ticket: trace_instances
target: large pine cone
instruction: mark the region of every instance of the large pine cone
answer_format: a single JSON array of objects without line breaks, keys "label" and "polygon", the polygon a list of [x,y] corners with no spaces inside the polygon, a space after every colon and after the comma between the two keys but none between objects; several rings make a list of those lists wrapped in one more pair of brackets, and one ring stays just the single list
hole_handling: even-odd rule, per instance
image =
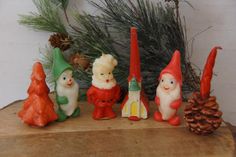
[{"label": "large pine cone", "polygon": [[49,41],[52,47],[57,48],[55,47],[62,49],[60,50],[64,51],[70,48],[71,42],[72,42],[69,36],[64,34],[58,33],[54,33],[56,34],[51,35],[49,39]]},{"label": "large pine cone", "polygon": [[217,102],[216,101],[216,97],[212,96],[210,97],[206,100],[202,100],[200,96],[200,93],[194,93],[190,99],[188,100],[189,104],[189,105],[186,106],[184,112],[184,119],[186,120],[186,124],[190,131],[195,133],[199,135],[205,135],[213,133],[213,131],[220,127],[222,120],[221,115],[222,117],[222,113],[219,109],[219,106]]}]

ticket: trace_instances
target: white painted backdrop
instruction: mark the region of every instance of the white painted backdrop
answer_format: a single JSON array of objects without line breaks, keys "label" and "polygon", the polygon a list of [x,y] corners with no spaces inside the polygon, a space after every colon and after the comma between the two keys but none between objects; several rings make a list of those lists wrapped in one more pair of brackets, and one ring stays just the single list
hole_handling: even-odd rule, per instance
[{"label": "white painted backdrop", "polygon": [[[211,48],[216,45],[222,46],[223,50],[219,53],[216,61],[215,72],[218,76],[213,78],[212,87],[214,90],[213,94],[217,96],[220,106],[224,113],[224,119],[236,125],[236,83],[235,79],[236,75],[236,38],[236,0],[206,0],[202,1],[192,0],[188,0],[194,7],[193,9],[183,2],[180,9],[182,13],[186,18],[188,35],[189,39],[195,34],[212,25],[212,28],[203,33],[196,38],[194,42],[192,61],[202,69],[206,58]],[[36,32],[18,24],[17,20],[19,19],[18,14],[26,14],[31,11],[35,11],[36,9],[31,0],[0,0],[0,70],[1,74],[0,85],[0,108],[18,99],[23,99],[27,96],[26,91],[30,82],[29,79],[33,62],[39,57],[39,47],[43,48],[47,42],[49,34],[45,32]],[[94,8],[90,7],[85,0],[77,0],[76,6],[72,6],[94,13],[98,12]]]}]

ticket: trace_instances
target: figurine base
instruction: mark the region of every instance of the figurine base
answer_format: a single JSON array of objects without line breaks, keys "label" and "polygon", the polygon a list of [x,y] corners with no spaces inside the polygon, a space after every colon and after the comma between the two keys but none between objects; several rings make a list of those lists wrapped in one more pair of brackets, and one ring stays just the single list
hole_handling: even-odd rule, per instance
[{"label": "figurine base", "polygon": [[121,118],[119,112],[119,105],[114,105],[118,117],[114,119],[97,121],[92,119],[91,115],[93,110],[93,105],[89,105],[85,102],[80,102],[81,113],[79,117],[67,119],[65,122],[57,122],[51,123],[44,128],[31,127],[22,123],[16,114],[21,108],[22,102],[17,102],[5,108],[0,111],[0,123],[4,125],[4,127],[0,127],[0,156],[23,156],[27,153],[27,156],[41,157],[43,153],[46,156],[94,156],[98,157],[111,156],[127,156],[131,157],[140,156],[163,156],[174,157],[187,156],[196,157],[194,156],[228,157],[233,156],[234,150],[234,143],[233,138],[229,129],[226,125],[223,125],[210,136],[198,136],[188,131],[182,119],[182,124],[179,126],[172,126],[167,122],[158,122],[153,119],[153,114],[156,110],[155,104],[151,102],[150,109],[151,115],[149,119],[138,121],[131,121],[126,118]]}]

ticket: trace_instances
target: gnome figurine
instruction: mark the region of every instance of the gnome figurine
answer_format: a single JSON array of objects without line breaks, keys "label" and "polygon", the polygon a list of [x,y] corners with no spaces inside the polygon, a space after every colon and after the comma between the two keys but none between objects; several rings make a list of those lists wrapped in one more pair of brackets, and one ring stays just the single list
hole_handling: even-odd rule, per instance
[{"label": "gnome figurine", "polygon": [[117,61],[112,55],[108,54],[102,54],[102,56],[98,58],[94,61],[92,70],[93,74],[92,79],[92,85],[87,92],[87,96],[88,102],[94,104],[95,109],[94,110],[93,115],[93,119],[99,120],[100,119],[111,119],[116,117],[116,115],[112,109],[112,107],[119,98],[120,96],[120,86],[118,85],[117,84],[112,72],[117,64]]},{"label": "gnome figurine", "polygon": [[58,121],[63,121],[67,119],[69,117],[77,117],[80,113],[80,109],[78,105],[79,86],[76,82],[73,77],[73,68],[67,63],[62,55],[61,50],[58,48],[54,48],[53,51],[53,73],[55,81],[56,101],[58,105],[57,111],[58,117]]},{"label": "gnome figurine", "polygon": [[162,70],[160,74],[159,81],[160,82],[156,90],[156,94],[155,101],[159,110],[154,113],[154,119],[157,121],[167,121],[172,125],[176,126],[180,124],[180,117],[176,115],[178,108],[181,106],[182,100],[181,92],[182,82],[181,63],[180,52],[176,50],[174,53],[172,58],[170,62],[165,69]]}]

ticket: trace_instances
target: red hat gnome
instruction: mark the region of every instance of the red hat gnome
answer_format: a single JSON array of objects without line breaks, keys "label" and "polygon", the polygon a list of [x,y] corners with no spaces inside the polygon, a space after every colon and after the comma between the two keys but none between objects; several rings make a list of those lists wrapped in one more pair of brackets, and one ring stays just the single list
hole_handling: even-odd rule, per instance
[{"label": "red hat gnome", "polygon": [[159,111],[154,112],[154,119],[157,121],[163,121],[163,120],[167,121],[172,125],[178,125],[180,124],[180,120],[179,116],[176,115],[177,111],[177,110],[180,106],[182,102],[181,90],[182,84],[181,60],[180,55],[180,51],[176,50],[173,55],[171,60],[167,67],[161,71],[159,79],[160,82],[157,88],[156,92],[155,103],[157,104]]}]

